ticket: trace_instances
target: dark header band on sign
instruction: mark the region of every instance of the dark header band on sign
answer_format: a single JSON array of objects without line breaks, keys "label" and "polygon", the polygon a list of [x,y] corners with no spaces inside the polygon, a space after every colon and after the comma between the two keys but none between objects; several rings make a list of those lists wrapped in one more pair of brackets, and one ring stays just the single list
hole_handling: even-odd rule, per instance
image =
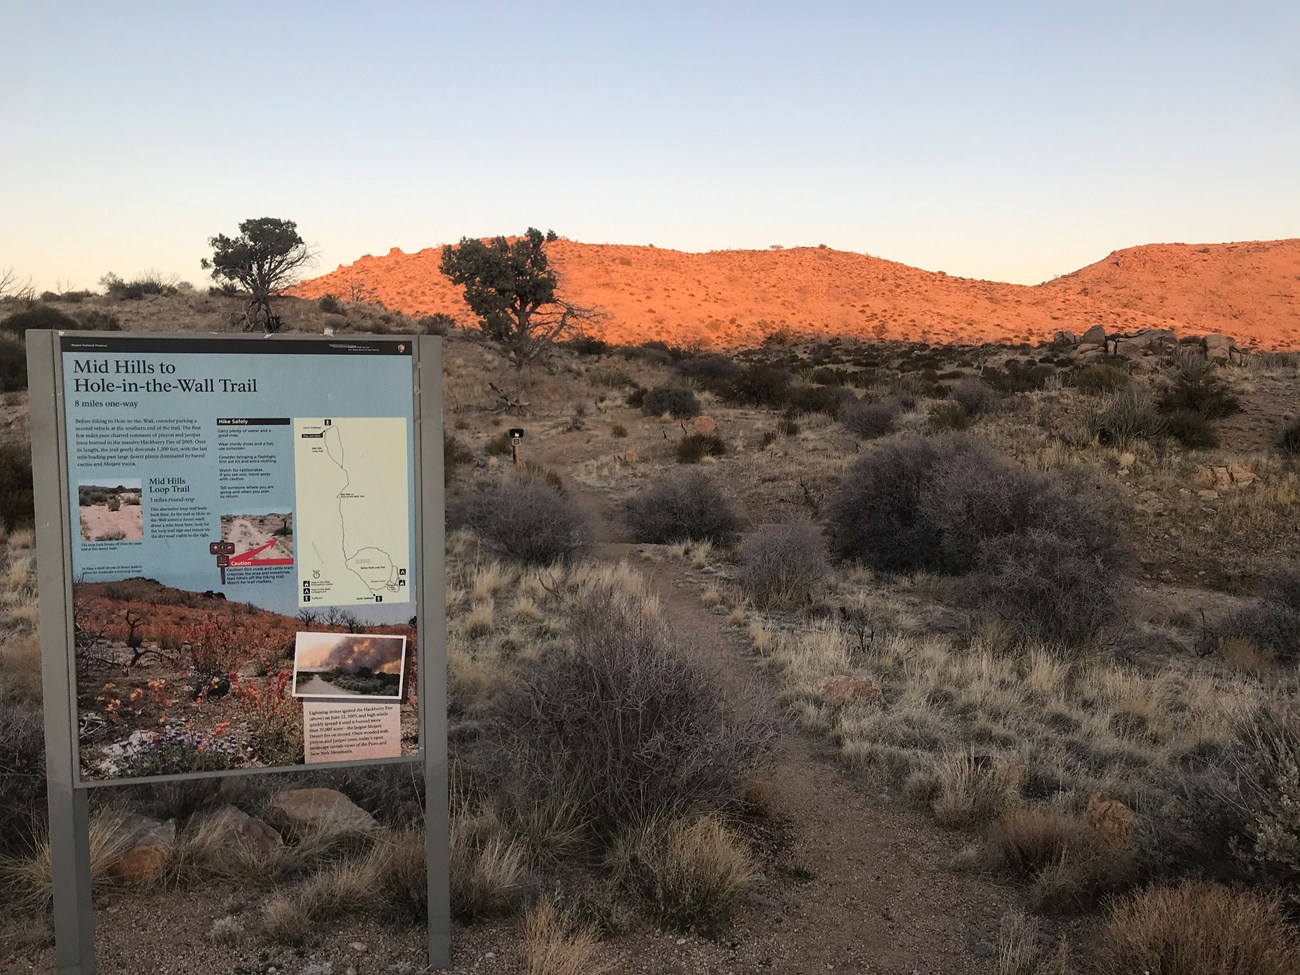
[{"label": "dark header band on sign", "polygon": [[60,333],[62,352],[99,353],[206,353],[274,355],[386,355],[411,356],[414,343],[409,339],[340,341],[336,339],[268,336],[263,338],[195,337],[142,337],[116,338],[109,336],[72,333]]}]

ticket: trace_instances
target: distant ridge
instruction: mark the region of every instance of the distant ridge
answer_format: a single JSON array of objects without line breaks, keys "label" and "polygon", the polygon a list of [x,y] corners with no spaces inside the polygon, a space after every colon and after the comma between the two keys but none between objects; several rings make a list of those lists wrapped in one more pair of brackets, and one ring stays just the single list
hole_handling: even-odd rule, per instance
[{"label": "distant ridge", "polygon": [[[1245,345],[1270,349],[1300,349],[1300,239],[1216,244],[1152,244],[1116,251],[1097,263],[1035,287],[954,277],[866,255],[820,247],[690,253],[647,246],[587,244],[562,239],[547,246],[561,279],[561,293],[574,304],[602,309],[606,317],[590,333],[621,344],[657,339],[678,343],[698,341],[717,348],[751,347],[779,328],[798,334],[971,343],[1035,341],[1102,323],[1112,333],[1157,326],[1174,328],[1181,334],[1227,333]],[[473,320],[457,289],[439,272],[440,247],[407,254],[395,248],[383,257],[367,256],[320,277],[301,283],[292,293],[305,298],[348,295],[353,284],[364,286],[388,307],[413,315],[449,314],[467,324]]]}]

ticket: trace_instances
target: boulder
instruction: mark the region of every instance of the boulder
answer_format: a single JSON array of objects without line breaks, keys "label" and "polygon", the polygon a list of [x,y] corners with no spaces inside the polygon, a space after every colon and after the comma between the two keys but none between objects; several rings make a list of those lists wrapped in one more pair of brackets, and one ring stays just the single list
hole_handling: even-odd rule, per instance
[{"label": "boulder", "polygon": [[1257,476],[1251,469],[1242,465],[1224,465],[1208,466],[1202,465],[1197,468],[1192,479],[1194,486],[1204,490],[1225,491],[1237,488],[1244,488],[1254,483]]},{"label": "boulder", "polygon": [[1089,799],[1086,809],[1086,821],[1095,838],[1104,846],[1115,850],[1132,849],[1135,842],[1134,832],[1140,817],[1122,802],[1108,797],[1105,793],[1097,792]]},{"label": "boulder", "polygon": [[270,821],[294,833],[322,832],[340,834],[369,832],[377,827],[377,822],[369,813],[357,806],[346,796],[336,790],[324,788],[301,788],[281,791],[274,796],[268,805],[266,815]]},{"label": "boulder", "polygon": [[702,415],[692,419],[689,424],[690,432],[694,434],[711,434],[716,432],[717,428],[717,423],[712,418]]},{"label": "boulder", "polygon": [[280,833],[262,820],[248,814],[231,804],[227,804],[201,818],[197,824],[197,829],[210,856],[219,856],[230,851],[260,859],[273,854],[285,844]]},{"label": "boulder", "polygon": [[1081,356],[1089,354],[1094,352],[1100,354],[1104,351],[1102,343],[1085,342],[1078,345],[1075,350],[1075,354]]},{"label": "boulder", "polygon": [[814,693],[820,702],[830,707],[838,707],[851,703],[861,703],[879,705],[884,703],[883,690],[877,679],[869,675],[835,674],[820,678],[813,686]]},{"label": "boulder", "polygon": [[1237,350],[1235,341],[1232,337],[1221,334],[1212,334],[1205,337],[1203,341],[1207,357],[1213,360],[1224,361],[1230,361]]},{"label": "boulder", "polygon": [[1072,346],[1076,344],[1078,340],[1074,332],[1065,330],[1056,332],[1052,343],[1054,347],[1062,348]]},{"label": "boulder", "polygon": [[1105,346],[1107,336],[1104,326],[1099,324],[1091,327],[1084,332],[1080,340],[1082,344],[1091,344],[1101,347]]},{"label": "boulder", "polygon": [[161,821],[135,813],[127,813],[120,820],[113,833],[113,844],[123,851],[112,866],[112,873],[127,883],[143,886],[155,884],[162,879],[176,842],[176,822],[172,819]]}]

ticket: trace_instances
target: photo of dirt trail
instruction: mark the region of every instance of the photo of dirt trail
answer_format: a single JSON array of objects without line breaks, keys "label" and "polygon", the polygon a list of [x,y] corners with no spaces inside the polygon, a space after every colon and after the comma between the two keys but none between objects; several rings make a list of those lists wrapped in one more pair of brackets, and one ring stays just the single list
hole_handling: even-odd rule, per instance
[{"label": "photo of dirt trail", "polygon": [[267,513],[263,514],[230,514],[221,516],[221,540],[235,544],[234,559],[244,556],[260,561],[290,559],[294,558],[293,518],[292,513]]},{"label": "photo of dirt trail", "polygon": [[143,539],[142,487],[139,479],[128,479],[110,486],[83,483],[77,487],[81,541],[138,541]]}]

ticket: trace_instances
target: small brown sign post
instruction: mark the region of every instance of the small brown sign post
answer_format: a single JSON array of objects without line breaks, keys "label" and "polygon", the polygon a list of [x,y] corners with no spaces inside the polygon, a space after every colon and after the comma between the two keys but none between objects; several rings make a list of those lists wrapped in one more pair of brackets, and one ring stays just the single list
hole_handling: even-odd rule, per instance
[{"label": "small brown sign post", "polygon": [[521,447],[525,432],[523,428],[512,428],[508,431],[511,440],[512,448],[512,454],[514,466],[518,468],[521,462]]}]

